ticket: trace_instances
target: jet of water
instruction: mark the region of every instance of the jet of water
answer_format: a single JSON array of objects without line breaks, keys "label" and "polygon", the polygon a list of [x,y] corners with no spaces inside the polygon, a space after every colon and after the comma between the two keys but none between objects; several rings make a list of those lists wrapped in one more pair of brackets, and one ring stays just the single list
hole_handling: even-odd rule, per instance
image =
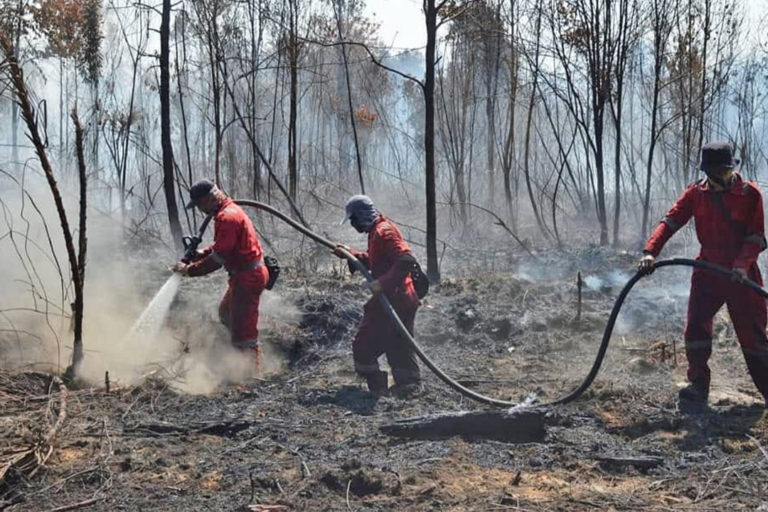
[{"label": "jet of water", "polygon": [[171,305],[178,291],[181,279],[180,274],[174,273],[158,291],[132,327],[128,335],[128,339],[138,342],[147,343],[151,343],[158,334],[167,315]]}]

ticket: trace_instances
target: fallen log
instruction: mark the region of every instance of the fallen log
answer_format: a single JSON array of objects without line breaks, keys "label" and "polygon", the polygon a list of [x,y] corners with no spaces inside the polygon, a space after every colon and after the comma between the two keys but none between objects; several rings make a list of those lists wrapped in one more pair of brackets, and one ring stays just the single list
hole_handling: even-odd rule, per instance
[{"label": "fallen log", "polygon": [[412,418],[381,426],[380,431],[391,436],[415,439],[438,439],[456,436],[489,439],[514,443],[522,443],[543,441],[546,434],[544,412],[537,409],[525,409],[523,410],[497,411],[480,411],[435,415]]},{"label": "fallen log", "polygon": [[239,432],[252,426],[253,422],[233,419],[216,422],[198,422],[190,424],[174,424],[165,422],[161,423],[144,423],[126,426],[123,433],[136,433],[150,436],[155,435],[172,435],[205,434],[226,437],[231,437]]},{"label": "fallen log", "polygon": [[626,466],[631,466],[641,470],[651,469],[663,464],[664,460],[663,458],[655,456],[620,457],[600,456],[594,458],[605,466],[621,467]]}]

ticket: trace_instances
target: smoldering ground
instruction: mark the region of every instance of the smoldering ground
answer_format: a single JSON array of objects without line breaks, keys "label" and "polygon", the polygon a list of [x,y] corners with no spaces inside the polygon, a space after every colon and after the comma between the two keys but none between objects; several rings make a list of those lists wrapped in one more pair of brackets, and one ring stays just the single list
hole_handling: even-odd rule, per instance
[{"label": "smoldering ground", "polygon": [[[137,240],[90,263],[94,298],[86,304],[86,317],[104,309],[102,326],[87,323],[86,348],[95,386],[71,400],[61,444],[45,473],[24,486],[30,510],[60,507],[63,494],[73,503],[99,497],[104,509],[230,510],[244,503],[279,504],[293,510],[407,510],[522,508],[529,510],[646,508],[755,509],[764,500],[765,462],[759,447],[768,442],[765,426],[751,407],[756,399],[733,338],[720,330],[713,358],[713,414],[686,418],[675,413],[676,382],[684,378],[684,359],[672,359],[672,340],[681,340],[690,271],[664,269],[638,283],[619,318],[624,326],[616,333],[597,381],[578,402],[553,410],[545,442],[518,445],[474,439],[401,441],[387,437],[378,427],[401,418],[480,408],[453,392],[422,366],[426,393],[416,400],[370,399],[356,379],[348,345],[368,295],[358,275],[352,276],[325,251],[309,253],[300,272],[286,254],[278,254],[287,270],[274,292],[263,295],[261,340],[282,355],[296,339],[308,342],[300,362],[281,372],[233,387],[221,384],[239,379],[241,359],[229,348],[227,333],[217,320],[217,304],[227,285],[222,271],[202,278],[182,279],[158,338],[147,347],[158,352],[131,366],[147,379],[130,387],[133,371],[118,379],[114,359],[136,360],[139,345],[120,342],[170,275],[166,268],[179,256],[172,250]],[[636,264],[637,256],[607,248],[537,252],[537,261],[507,250],[503,270],[490,270],[480,258],[453,259],[440,287],[434,287],[417,316],[416,339],[440,367],[472,389],[501,399],[518,400],[534,395],[542,402],[556,398],[579,384],[591,365],[613,301]],[[331,221],[320,228],[356,247],[364,247],[365,238],[346,231],[333,231]],[[576,272],[584,277],[582,318],[576,322]],[[106,393],[101,384],[106,367],[123,386]],[[5,438],[17,440],[8,420],[0,423]],[[720,481],[734,492],[725,498],[713,491]],[[102,356],[111,347],[124,353]],[[503,242],[491,249],[503,254]],[[668,254],[683,253],[671,245]],[[715,328],[728,322],[720,317]]]}]

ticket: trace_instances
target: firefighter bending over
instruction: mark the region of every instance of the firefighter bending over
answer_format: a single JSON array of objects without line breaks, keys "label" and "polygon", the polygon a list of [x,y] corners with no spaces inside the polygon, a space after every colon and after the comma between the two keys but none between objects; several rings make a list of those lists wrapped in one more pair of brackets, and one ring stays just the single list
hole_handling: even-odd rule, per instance
[{"label": "firefighter bending over", "polygon": [[252,222],[240,206],[208,180],[200,180],[190,188],[190,200],[186,208],[196,207],[203,212],[214,217],[214,243],[198,253],[200,258],[188,264],[180,262],[171,267],[173,271],[192,277],[205,275],[223,266],[229,274],[228,288],[219,305],[219,315],[221,322],[230,330],[232,346],[253,357],[258,368],[261,361],[261,353],[258,336],[259,301],[269,279],[268,270],[264,263],[263,251]]}]

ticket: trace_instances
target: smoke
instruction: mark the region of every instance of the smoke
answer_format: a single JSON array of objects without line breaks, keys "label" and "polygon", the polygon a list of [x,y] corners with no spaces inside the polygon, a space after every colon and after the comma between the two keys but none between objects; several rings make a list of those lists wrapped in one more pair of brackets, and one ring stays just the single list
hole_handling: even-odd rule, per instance
[{"label": "smoke", "polygon": [[19,178],[24,185],[24,190],[18,183],[2,173],[0,180],[0,277],[0,356],[5,366],[35,366],[43,369],[60,368],[59,360],[66,358],[68,352],[67,343],[71,344],[69,303],[73,300],[69,286],[69,266],[57,214],[51,200],[50,192],[38,176],[24,174]]},{"label": "smoke", "polygon": [[[94,279],[87,285],[84,346],[87,353],[77,373],[80,377],[90,382],[100,382],[108,371],[113,382],[124,384],[134,384],[173,361],[179,351],[179,346],[162,328],[169,309],[179,287],[181,276],[177,275],[170,276],[137,318],[134,314],[141,302],[140,296],[131,294],[127,284],[123,282],[119,293],[113,280],[110,285],[95,272]],[[108,296],[110,291],[120,297],[118,301],[111,300]],[[129,309],[126,303],[133,303]],[[131,323],[131,317],[137,319]]]},{"label": "smoke", "polygon": [[184,319],[190,319],[190,309],[207,310],[203,315],[196,315],[199,320],[187,325],[189,346],[186,355],[177,368],[178,376],[176,383],[179,390],[193,394],[208,394],[227,384],[242,383],[256,378],[261,379],[284,372],[287,362],[285,353],[279,344],[280,335],[298,325],[301,315],[297,307],[281,293],[270,291],[263,292],[260,300],[259,317],[261,363],[258,367],[251,353],[235,349],[229,341],[229,333],[211,316],[216,307],[215,301],[219,298],[207,284],[216,279],[216,275],[199,279],[206,281],[193,289],[182,290],[181,295],[186,292],[200,301],[186,302],[183,309],[174,313]]},{"label": "smoke", "polygon": [[[120,384],[134,385],[152,375],[167,379],[176,390],[193,394],[207,394],[215,391],[224,385],[245,383],[254,379],[262,379],[282,372],[287,364],[283,351],[269,340],[273,335],[298,324],[300,314],[297,308],[281,294],[266,291],[261,296],[259,322],[262,355],[260,366],[252,352],[238,350],[231,345],[229,333],[219,321],[217,314],[218,301],[223,293],[226,276],[222,271],[205,277],[184,279],[177,275],[171,276],[150,300],[143,302],[148,305],[144,311],[132,317],[136,319],[133,325],[122,321],[119,329],[104,323],[95,328],[100,332],[118,333],[110,338],[118,343],[101,343],[88,337],[86,344],[87,354],[79,373],[81,377],[91,382],[101,382],[107,370],[112,380]],[[99,319],[114,318],[115,310],[105,311],[103,303],[99,311],[87,311],[85,316]],[[88,325],[93,325],[93,318]]]},{"label": "smoke", "polygon": [[[223,271],[200,279],[183,279],[170,275],[167,269],[179,256],[158,243],[131,232],[128,244],[118,221],[93,209],[88,210],[88,244],[84,298],[83,344],[85,356],[77,375],[89,383],[102,385],[107,371],[112,385],[134,385],[151,374],[166,378],[180,390],[198,393],[210,392],[223,383],[238,382],[283,371],[285,363],[281,350],[268,342],[272,333],[298,324],[299,311],[284,295],[268,292],[263,295],[260,319],[262,333],[263,365],[258,374],[253,360],[231,346],[228,333],[218,320],[216,308],[227,281]],[[57,215],[44,184],[30,176],[25,183],[26,196],[17,183],[0,178],[0,264],[3,268],[0,290],[0,360],[5,368],[33,367],[61,373],[70,361],[73,339],[70,304],[74,295],[69,283],[69,267]],[[64,193],[68,207],[76,206],[76,201]],[[71,208],[70,225],[76,225],[76,212]]]},{"label": "smoke", "polygon": [[557,281],[565,279],[569,277],[573,277],[573,273],[561,262],[555,265],[542,263],[537,261],[531,261],[527,260],[520,263],[517,267],[515,275],[520,279],[534,283]]}]

